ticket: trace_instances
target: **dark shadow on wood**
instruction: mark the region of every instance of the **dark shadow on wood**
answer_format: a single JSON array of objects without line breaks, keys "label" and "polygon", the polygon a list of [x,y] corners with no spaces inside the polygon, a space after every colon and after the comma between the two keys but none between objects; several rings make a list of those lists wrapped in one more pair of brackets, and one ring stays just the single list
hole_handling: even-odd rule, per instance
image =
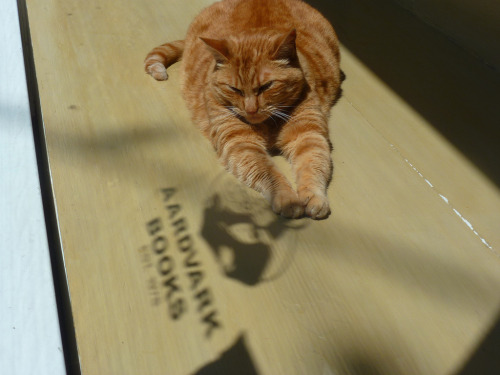
[{"label": "dark shadow on wood", "polygon": [[462,368],[456,375],[497,375],[500,371],[500,314],[497,320],[486,336],[469,359]]},{"label": "dark shadow on wood", "polygon": [[259,375],[250,355],[245,343],[244,336],[240,336],[233,346],[221,355],[218,359],[199,370],[195,375]]},{"label": "dark shadow on wood", "polygon": [[407,11],[387,0],[305,0],[322,12],[333,24],[343,45],[347,48],[438,130],[445,137],[498,186],[500,186],[500,169],[498,165],[500,158],[500,148],[498,144],[500,137],[500,74],[485,66],[473,56],[460,48],[439,32],[421,21]]},{"label": "dark shadow on wood", "polygon": [[284,237],[304,228],[310,224],[309,219],[299,220],[287,220],[273,213],[267,201],[262,196],[249,194],[249,190],[227,172],[223,172],[213,181],[209,190],[211,194],[204,207],[202,227],[200,233],[207,244],[225,276],[249,286],[255,286],[262,282],[271,281],[283,275],[293,262],[296,247],[291,246],[280,250],[279,244]]}]

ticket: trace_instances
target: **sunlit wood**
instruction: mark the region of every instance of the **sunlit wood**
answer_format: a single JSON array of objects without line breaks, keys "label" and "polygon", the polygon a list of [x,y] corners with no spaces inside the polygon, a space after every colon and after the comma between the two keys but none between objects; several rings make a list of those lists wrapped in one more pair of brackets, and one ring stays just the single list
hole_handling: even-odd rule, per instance
[{"label": "sunlit wood", "polygon": [[[349,50],[343,48],[343,68],[348,75],[343,97],[332,111],[331,126],[335,172],[329,193],[332,215],[327,221],[287,221],[274,216],[263,199],[243,188],[220,168],[210,144],[194,127],[180,95],[178,65],[169,69],[169,81],[158,83],[145,74],[141,63],[149,50],[163,42],[182,39],[191,19],[211,1],[194,0],[102,1],[55,0],[48,2],[27,0],[45,135],[81,365],[82,374],[184,374],[227,373],[229,366],[246,367],[249,374],[450,374],[462,365],[495,319],[500,305],[500,198],[497,190],[417,114],[364,66]],[[460,170],[463,176],[455,183],[440,176],[451,166]],[[370,102],[370,95],[384,100]],[[482,192],[474,196],[461,192]]]}]

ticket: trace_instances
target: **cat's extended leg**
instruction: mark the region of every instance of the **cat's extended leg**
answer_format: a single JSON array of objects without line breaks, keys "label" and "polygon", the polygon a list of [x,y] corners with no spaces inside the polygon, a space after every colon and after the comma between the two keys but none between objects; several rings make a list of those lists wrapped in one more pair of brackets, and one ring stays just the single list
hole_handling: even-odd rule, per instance
[{"label": "cat's extended leg", "polygon": [[158,81],[168,80],[168,75],[166,69],[171,65],[179,61],[182,57],[184,49],[184,41],[182,40],[166,43],[153,49],[147,56],[144,63],[145,71]]},{"label": "cat's extended leg", "polygon": [[227,170],[248,186],[261,193],[270,203],[274,212],[288,218],[297,218],[302,216],[304,212],[304,207],[296,193],[287,179],[277,168],[266,150],[264,140],[257,135],[247,124],[243,124],[234,122],[235,124],[225,124],[218,129],[214,130],[212,140],[220,160]]},{"label": "cat's extended leg", "polygon": [[331,156],[331,148],[326,127],[326,120],[319,118],[314,122],[305,118],[301,121],[297,117],[291,126],[285,127],[282,137],[283,142],[282,149],[285,155],[291,163],[295,172],[296,177],[298,197],[304,206],[306,215],[314,219],[323,219],[328,217],[330,213],[330,209],[326,191],[332,175],[333,167]]}]

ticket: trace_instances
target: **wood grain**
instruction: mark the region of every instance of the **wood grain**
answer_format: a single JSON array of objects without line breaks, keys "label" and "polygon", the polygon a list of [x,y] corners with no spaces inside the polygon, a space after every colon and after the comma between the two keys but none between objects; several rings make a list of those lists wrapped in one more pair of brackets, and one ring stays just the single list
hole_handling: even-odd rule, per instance
[{"label": "wood grain", "polygon": [[[190,20],[211,1],[130,1],[112,2],[57,0],[48,2],[27,1],[52,184],[72,304],[82,374],[188,374],[243,373],[242,366],[250,374],[449,374],[461,367],[495,319],[500,307],[500,231],[487,228],[500,222],[500,198],[497,191],[423,121],[345,48],[343,66],[348,73],[344,97],[333,110],[331,125],[336,169],[329,193],[333,214],[326,222],[288,221],[275,217],[258,196],[244,188],[222,171],[208,142],[195,129],[180,95],[178,66],[171,67],[168,82],[159,83],[142,73],[142,59],[151,48],[169,40],[182,39]],[[487,191],[472,201],[489,211],[475,214],[473,220],[457,214],[469,201],[457,192],[449,202],[445,183],[438,188],[417,168],[421,162],[432,175],[440,175],[450,162],[468,174],[460,183]],[[366,99],[367,93],[384,96],[384,106],[378,115]],[[386,109],[394,109],[393,138],[385,132],[391,125]],[[428,155],[445,156],[447,163],[428,163]],[[414,144],[425,144],[428,154],[415,151]],[[408,121],[412,126],[398,127],[400,121]]]}]

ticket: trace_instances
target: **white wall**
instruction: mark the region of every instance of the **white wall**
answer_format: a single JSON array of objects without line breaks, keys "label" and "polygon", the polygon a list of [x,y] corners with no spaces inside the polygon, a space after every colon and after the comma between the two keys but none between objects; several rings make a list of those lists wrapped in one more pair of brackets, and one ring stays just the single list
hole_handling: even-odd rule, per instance
[{"label": "white wall", "polygon": [[0,0],[0,268],[0,373],[10,375],[41,374],[54,375],[65,374],[65,370],[47,241],[41,199],[26,85],[16,0]]}]

